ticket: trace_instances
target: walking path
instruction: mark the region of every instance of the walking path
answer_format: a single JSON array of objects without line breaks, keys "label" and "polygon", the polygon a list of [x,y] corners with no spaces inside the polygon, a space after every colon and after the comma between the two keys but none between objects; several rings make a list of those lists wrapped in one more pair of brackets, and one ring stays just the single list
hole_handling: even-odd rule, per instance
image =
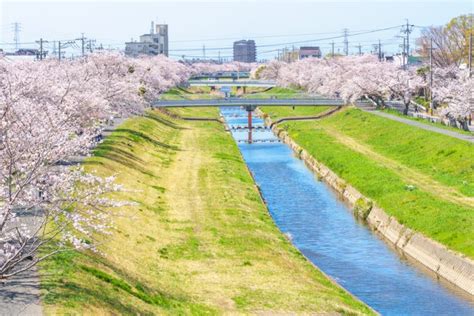
[{"label": "walking path", "polygon": [[26,315],[31,316],[42,315],[42,311],[40,299],[39,277],[36,270],[31,270],[13,277],[3,283],[0,283],[0,316]]},{"label": "walking path", "polygon": [[379,116],[403,123],[421,128],[426,130],[431,131],[449,136],[474,143],[474,135],[463,134],[433,126],[412,120],[403,118],[383,112],[377,111],[372,111],[368,110],[368,112],[372,113]]}]

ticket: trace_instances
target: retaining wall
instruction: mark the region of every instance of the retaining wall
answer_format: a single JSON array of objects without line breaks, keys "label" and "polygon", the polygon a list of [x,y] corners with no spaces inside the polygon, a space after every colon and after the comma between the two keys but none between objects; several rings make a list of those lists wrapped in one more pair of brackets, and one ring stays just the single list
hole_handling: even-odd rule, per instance
[{"label": "retaining wall", "polygon": [[416,260],[441,277],[474,296],[474,261],[461,254],[455,252],[418,232],[414,231],[399,223],[394,217],[389,215],[372,201],[367,198],[328,168],[317,160],[290,138],[287,132],[280,128],[267,117],[264,124],[272,127],[273,132],[285,143],[289,145],[295,153],[317,176],[328,184],[341,195],[350,206],[356,216],[365,220],[371,229],[378,231],[386,240],[393,244],[406,255]]}]

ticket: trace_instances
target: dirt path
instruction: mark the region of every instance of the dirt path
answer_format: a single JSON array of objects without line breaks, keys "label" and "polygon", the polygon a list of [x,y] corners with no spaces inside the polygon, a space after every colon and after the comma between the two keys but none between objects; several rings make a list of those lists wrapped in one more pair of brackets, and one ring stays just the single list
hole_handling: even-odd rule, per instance
[{"label": "dirt path", "polygon": [[198,209],[202,209],[202,201],[199,192],[198,173],[203,159],[202,154],[199,150],[190,151],[189,149],[195,147],[191,145],[197,141],[196,133],[191,129],[184,129],[182,132],[179,147],[184,149],[178,152],[172,165],[167,174],[164,186],[168,189],[166,193],[169,210],[168,211],[169,216],[175,220],[184,221],[192,220],[192,210]]},{"label": "dirt path", "polygon": [[440,183],[428,176],[387,157],[376,152],[366,145],[361,143],[354,139],[334,129],[325,129],[331,136],[335,137],[337,141],[362,154],[368,156],[379,163],[388,168],[398,175],[408,183],[413,185],[425,191],[430,192],[436,196],[443,199],[463,206],[472,207],[474,204],[474,198],[465,196],[453,188]]}]

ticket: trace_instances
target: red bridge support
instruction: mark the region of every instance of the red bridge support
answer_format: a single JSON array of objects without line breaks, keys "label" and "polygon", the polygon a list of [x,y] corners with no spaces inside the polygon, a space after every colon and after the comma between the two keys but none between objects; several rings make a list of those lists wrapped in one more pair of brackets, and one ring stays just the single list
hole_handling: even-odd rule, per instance
[{"label": "red bridge support", "polygon": [[252,111],[248,111],[248,130],[249,128],[248,135],[248,143],[251,144],[252,142]]}]

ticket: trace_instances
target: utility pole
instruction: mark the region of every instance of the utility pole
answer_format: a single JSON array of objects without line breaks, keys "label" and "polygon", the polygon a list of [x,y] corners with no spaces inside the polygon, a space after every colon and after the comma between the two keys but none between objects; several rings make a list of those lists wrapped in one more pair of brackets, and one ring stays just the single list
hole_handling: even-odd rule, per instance
[{"label": "utility pole", "polygon": [[349,50],[348,43],[349,45],[348,38],[348,30],[346,27],[344,30],[343,28],[344,42],[343,40],[344,48],[344,52],[346,56],[349,54]]},{"label": "utility pole", "polygon": [[60,63],[61,60],[61,41],[59,41],[58,44],[58,59]]},{"label": "utility pole", "polygon": [[43,58],[43,40],[41,37],[39,43],[40,44],[40,48],[39,59],[42,60]]},{"label": "utility pole", "polygon": [[374,48],[373,54],[377,53],[377,54],[379,61],[382,61],[381,43],[380,39],[378,43],[379,44],[373,44],[373,48]]},{"label": "utility pole", "polygon": [[403,69],[404,69],[408,68],[406,67],[407,63],[405,60],[405,58],[408,59],[405,52],[406,52],[406,38],[404,37],[402,37],[403,41],[403,43],[401,47],[402,47],[402,63]]},{"label": "utility pole", "polygon": [[472,48],[473,50],[472,43],[472,30],[470,34],[469,45],[469,51],[468,60],[469,74],[469,78],[473,77],[472,76]]},{"label": "utility pole", "polygon": [[43,43],[48,43],[47,41],[43,41],[43,40],[41,37],[40,40],[35,42],[38,43],[40,45],[39,54],[38,58],[41,60],[43,60],[43,58],[45,55],[43,49]]},{"label": "utility pole", "polygon": [[19,36],[21,29],[21,23],[16,22],[12,24],[12,28],[14,33],[13,41],[15,42],[15,49],[18,50],[19,48],[20,34]]},{"label": "utility pole", "polygon": [[93,40],[89,39],[88,43],[86,48],[88,49],[90,53],[93,53],[93,48],[94,50],[96,40]]},{"label": "utility pole", "polygon": [[52,55],[55,56],[56,56],[57,53],[56,48],[56,41],[53,41],[53,48]]},{"label": "utility pole", "polygon": [[408,19],[406,19],[406,24],[402,30],[401,32],[406,34],[406,53],[407,63],[408,65],[408,60],[410,52],[409,41],[409,36],[413,29],[414,25],[412,23],[410,26]]},{"label": "utility pole", "polygon": [[[403,40],[403,44],[400,44],[399,47],[402,48],[401,59],[402,68],[405,69],[407,69],[405,60],[406,56],[406,37],[404,36],[396,36],[397,38],[401,38]],[[407,58],[406,60],[408,60]]]},{"label": "utility pole", "polygon": [[332,48],[331,51],[331,53],[332,51],[331,56],[334,57],[334,40],[331,44]]},{"label": "utility pole", "polygon": [[81,37],[76,39],[76,40],[80,40],[81,42],[81,47],[82,57],[86,56],[85,55],[85,42],[86,38],[84,37],[84,33],[81,33]]},{"label": "utility pole", "polygon": [[430,104],[429,114],[432,115],[433,113],[433,71],[433,40],[434,39],[430,38],[430,56],[429,60],[430,64],[430,101],[429,106]]},{"label": "utility pole", "polygon": [[203,45],[203,59],[207,58],[206,57],[206,54],[205,45]]},{"label": "utility pole", "polygon": [[383,56],[382,55],[381,46],[382,48],[381,42],[379,39],[378,44],[378,51],[379,61],[382,61]]},{"label": "utility pole", "polygon": [[359,45],[354,46],[357,47],[359,52],[359,55],[362,55],[362,51],[361,50],[362,46],[360,44],[359,42]]}]

